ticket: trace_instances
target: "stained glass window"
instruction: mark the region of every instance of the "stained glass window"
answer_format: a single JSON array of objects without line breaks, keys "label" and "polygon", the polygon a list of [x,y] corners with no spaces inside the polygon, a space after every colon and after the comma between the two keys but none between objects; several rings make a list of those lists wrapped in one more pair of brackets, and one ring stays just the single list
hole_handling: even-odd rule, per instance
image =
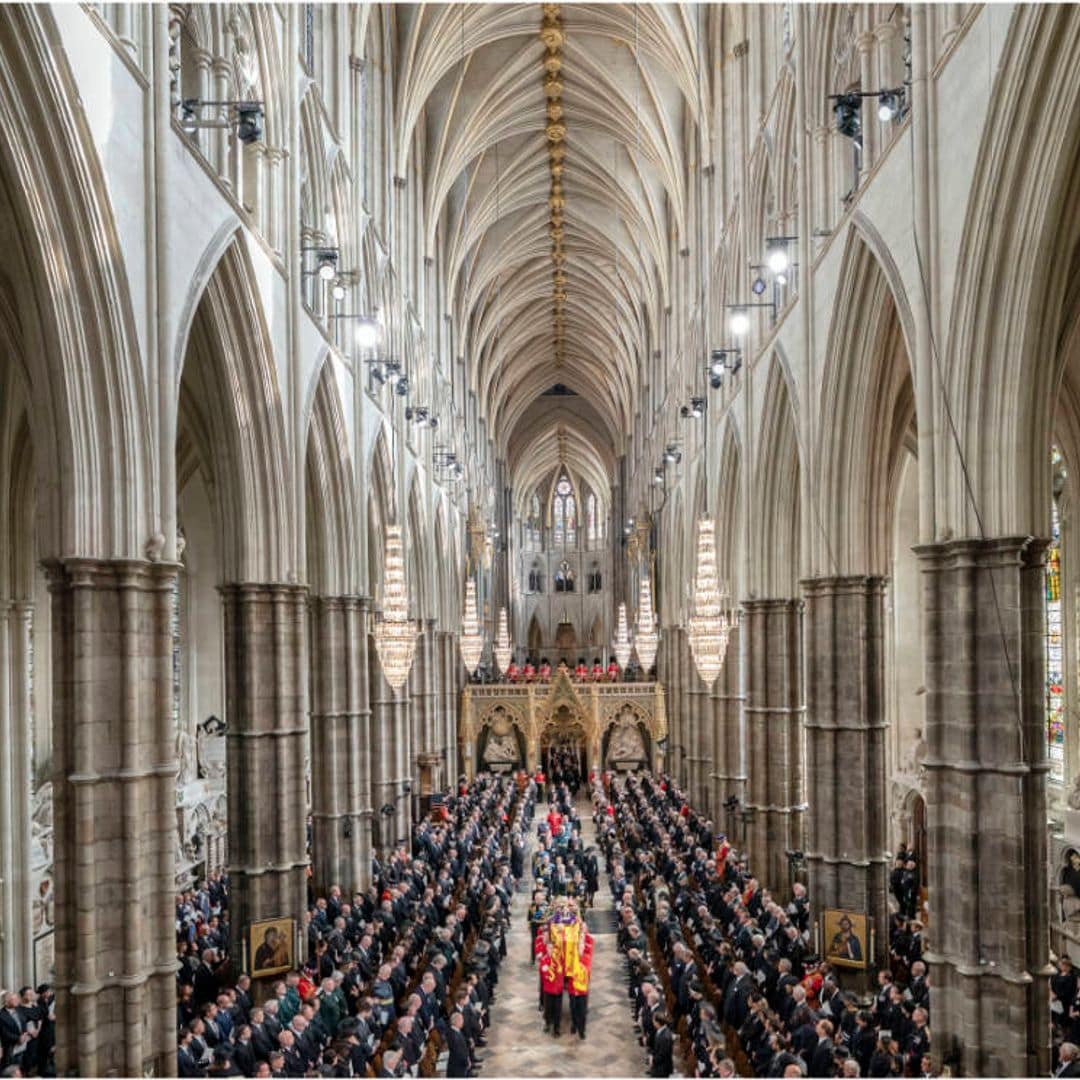
[{"label": "stained glass window", "polygon": [[574,544],[576,539],[576,503],[572,487],[567,477],[563,475],[556,484],[553,512],[554,532],[555,543],[561,543]]},{"label": "stained glass window", "polygon": [[591,493],[587,496],[586,507],[587,527],[588,541],[593,542],[599,539],[599,534],[597,516],[597,502],[595,494]]},{"label": "stained glass window", "polygon": [[[1056,497],[1051,506],[1050,544],[1047,551],[1045,572],[1046,622],[1046,718],[1048,754],[1050,766],[1050,780],[1064,782],[1065,714],[1062,586],[1061,567],[1061,531]],[[1052,451],[1052,464],[1055,472],[1062,468],[1061,453],[1055,447]]]}]

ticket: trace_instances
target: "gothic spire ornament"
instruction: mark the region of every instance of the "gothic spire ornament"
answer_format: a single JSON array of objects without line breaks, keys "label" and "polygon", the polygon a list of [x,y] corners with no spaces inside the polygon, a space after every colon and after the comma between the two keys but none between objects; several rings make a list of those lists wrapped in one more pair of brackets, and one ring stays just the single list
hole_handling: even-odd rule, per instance
[{"label": "gothic spire ornament", "polygon": [[508,622],[507,611],[504,606],[500,611],[498,629],[494,652],[496,662],[499,670],[505,673],[511,661],[513,652],[512,642],[508,630]]},{"label": "gothic spire ornament", "polygon": [[699,521],[697,563],[694,597],[694,612],[689,621],[688,634],[691,651],[700,676],[707,687],[711,688],[723,667],[729,633],[729,625],[724,609],[717,573],[714,522],[707,514]]},{"label": "gothic spire ornament", "polygon": [[654,618],[649,574],[647,569],[643,569],[640,579],[639,591],[638,618],[634,642],[639,661],[646,673],[652,668],[656,655],[659,637]]},{"label": "gothic spire ornament", "polygon": [[621,669],[625,669],[630,657],[632,648],[629,636],[625,602],[619,604],[616,632],[613,648],[614,655]]},{"label": "gothic spire ornament", "polygon": [[406,588],[401,527],[395,524],[387,527],[385,552],[383,609],[381,621],[376,623],[374,634],[376,646],[385,678],[394,690],[400,690],[407,678],[412,664],[416,642],[416,629],[408,615],[408,600]]},{"label": "gothic spire ornament", "polygon": [[462,659],[470,676],[474,673],[480,661],[483,650],[483,633],[478,616],[476,596],[476,588],[474,580],[470,577],[466,583],[465,607],[462,622],[462,630],[460,638],[460,647]]}]

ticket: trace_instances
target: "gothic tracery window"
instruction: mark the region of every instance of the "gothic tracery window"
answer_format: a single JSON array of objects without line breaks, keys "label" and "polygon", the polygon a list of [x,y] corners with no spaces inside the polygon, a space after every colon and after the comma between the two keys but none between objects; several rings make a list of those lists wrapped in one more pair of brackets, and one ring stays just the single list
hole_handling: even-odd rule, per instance
[{"label": "gothic tracery window", "polygon": [[554,543],[571,545],[576,542],[576,500],[568,477],[564,473],[557,482],[553,502]]},{"label": "gothic tracery window", "polygon": [[587,495],[586,504],[587,537],[589,542],[592,543],[600,539],[600,531],[598,518],[597,501],[595,494],[591,492]]}]

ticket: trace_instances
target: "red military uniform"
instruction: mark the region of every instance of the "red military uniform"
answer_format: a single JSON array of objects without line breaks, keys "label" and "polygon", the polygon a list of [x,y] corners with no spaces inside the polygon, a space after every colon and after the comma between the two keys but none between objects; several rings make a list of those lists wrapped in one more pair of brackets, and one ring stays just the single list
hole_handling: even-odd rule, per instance
[{"label": "red military uniform", "polygon": [[594,947],[594,938],[585,930],[584,946],[580,954],[580,966],[575,977],[566,981],[566,988],[570,998],[571,1033],[577,1033],[581,1039],[585,1039],[585,1030],[587,1015],[587,999]]},{"label": "red military uniform", "polygon": [[545,1030],[551,1029],[556,1036],[560,1034],[562,1010],[562,997],[565,986],[565,978],[561,963],[553,958],[544,941],[540,946],[543,951],[538,953],[540,964],[540,979],[544,1000]]},{"label": "red military uniform", "polygon": [[600,681],[603,679],[604,671],[602,666],[599,661],[594,663],[591,672],[591,677],[593,681]]},{"label": "red military uniform", "polygon": [[518,681],[520,673],[515,661],[511,661],[506,671],[506,676],[509,682],[514,683]]},{"label": "red military uniform", "polygon": [[542,682],[546,682],[550,681],[551,675],[551,665],[544,661],[539,668],[539,677]]},{"label": "red military uniform", "polygon": [[614,682],[618,680],[619,674],[619,668],[617,663],[613,658],[609,663],[607,670],[608,681]]},{"label": "red military uniform", "polygon": [[535,669],[531,662],[527,661],[524,667],[524,678],[525,682],[530,683],[535,679]]},{"label": "red military uniform", "polygon": [[578,681],[586,681],[588,674],[588,670],[583,661],[575,667],[575,679]]}]

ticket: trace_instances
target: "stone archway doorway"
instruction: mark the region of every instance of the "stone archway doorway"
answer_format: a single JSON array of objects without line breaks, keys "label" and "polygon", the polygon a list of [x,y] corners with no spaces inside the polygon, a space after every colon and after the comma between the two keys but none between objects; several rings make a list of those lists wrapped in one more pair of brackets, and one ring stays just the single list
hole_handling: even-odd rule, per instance
[{"label": "stone archway doorway", "polygon": [[587,776],[588,760],[588,746],[584,721],[566,705],[560,705],[541,729],[540,742],[541,762],[546,775],[555,783],[566,781],[573,788]]}]

